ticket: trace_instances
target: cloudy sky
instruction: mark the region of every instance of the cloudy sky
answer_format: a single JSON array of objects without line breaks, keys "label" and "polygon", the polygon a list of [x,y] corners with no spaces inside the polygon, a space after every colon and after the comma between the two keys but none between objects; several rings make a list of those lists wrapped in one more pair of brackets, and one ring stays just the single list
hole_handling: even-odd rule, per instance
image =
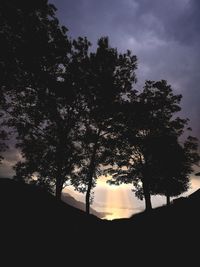
[{"label": "cloudy sky", "polygon": [[[138,69],[137,73],[138,81],[138,87],[142,87],[145,79],[155,80],[166,79],[172,86],[176,93],[183,94],[181,115],[189,118],[193,131],[193,135],[200,137],[200,125],[199,121],[200,113],[200,18],[200,0],[100,0],[50,0],[57,8],[57,14],[61,24],[64,24],[69,30],[69,35],[73,37],[81,36],[85,36],[95,45],[98,39],[102,36],[108,36],[112,46],[117,47],[120,52],[129,49],[138,57]],[[95,201],[94,206],[99,210],[104,207],[103,211],[111,212],[110,218],[125,216],[125,217],[143,208],[143,203],[134,198],[132,193],[130,187],[116,188],[110,188],[102,181],[98,186],[95,193]],[[197,177],[193,177],[192,182],[192,191],[200,187],[200,183]],[[163,203],[163,199],[158,197],[152,201],[155,206]]]},{"label": "cloudy sky", "polygon": [[57,14],[61,24],[64,24],[69,30],[69,35],[73,37],[81,36],[85,36],[95,45],[98,39],[102,36],[109,36],[111,45],[122,51],[129,49],[138,57],[138,69],[137,73],[138,79],[138,86],[143,86],[145,79],[155,80],[166,79],[173,87],[176,92],[183,94],[182,107],[182,114],[190,119],[193,130],[193,134],[200,137],[200,126],[199,122],[200,112],[200,107],[199,103],[200,95],[200,0],[105,0],[50,0],[58,9]]},{"label": "cloudy sky", "polygon": [[[200,0],[104,0],[50,0],[57,8],[57,15],[61,23],[69,29],[69,35],[75,38],[78,36],[86,36],[94,46],[101,36],[108,36],[113,47],[117,47],[120,52],[129,49],[138,57],[138,72],[137,70],[138,83],[137,87],[142,87],[145,79],[155,80],[166,79],[172,86],[176,93],[180,93],[183,95],[181,115],[190,119],[193,130],[193,135],[200,137],[200,125],[199,121],[200,113],[200,107],[199,103],[200,95]],[[125,186],[119,188],[106,186],[105,180],[101,180],[95,192],[95,198],[94,207],[100,211],[109,212],[112,214],[110,218],[125,216],[142,209],[143,204],[134,198],[130,189]],[[12,147],[6,154],[4,164],[0,168],[0,172],[1,176],[11,176],[13,173],[12,166],[16,161],[20,159],[20,154]],[[200,183],[197,177],[192,179],[193,190],[200,186]],[[83,196],[73,194],[77,199],[83,201]],[[156,206],[162,202],[158,197],[154,202]]]}]

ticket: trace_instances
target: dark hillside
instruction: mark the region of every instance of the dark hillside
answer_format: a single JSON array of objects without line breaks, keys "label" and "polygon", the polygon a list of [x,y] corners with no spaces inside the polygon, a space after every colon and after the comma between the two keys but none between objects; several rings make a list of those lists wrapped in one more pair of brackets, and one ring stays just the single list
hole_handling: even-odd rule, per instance
[{"label": "dark hillside", "polygon": [[61,261],[65,257],[67,263],[69,259],[75,262],[81,261],[84,266],[87,262],[87,253],[95,257],[95,261],[101,262],[107,266],[106,262],[119,263],[128,262],[131,260],[134,262],[141,260],[141,266],[146,259],[144,255],[148,258],[150,264],[154,259],[158,263],[158,255],[164,257],[167,263],[172,258],[181,262],[184,256],[185,261],[194,259],[196,246],[194,240],[199,240],[200,217],[199,216],[200,194],[199,190],[194,193],[187,198],[183,198],[173,204],[169,207],[162,207],[155,209],[149,213],[144,212],[136,215],[129,219],[124,219],[109,221],[101,220],[94,216],[87,216],[84,212],[70,206],[61,201],[57,201],[53,196],[36,187],[20,183],[7,179],[0,179],[1,227],[2,236],[1,240],[4,250],[10,255],[16,254],[21,260],[28,256],[34,260],[45,259],[47,263],[56,260]]}]

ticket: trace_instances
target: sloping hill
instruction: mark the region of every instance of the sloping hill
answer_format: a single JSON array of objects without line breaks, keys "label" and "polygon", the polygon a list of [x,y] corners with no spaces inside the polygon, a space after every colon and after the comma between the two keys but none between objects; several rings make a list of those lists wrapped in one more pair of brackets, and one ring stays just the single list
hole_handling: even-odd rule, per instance
[{"label": "sloping hill", "polygon": [[[63,201],[69,205],[74,207],[83,211],[85,211],[86,207],[85,209],[85,203],[82,202],[77,200],[68,193],[65,193],[65,191],[62,195],[62,201]],[[91,207],[90,210],[91,214],[92,214],[98,217],[99,218],[103,219],[106,215],[110,215],[110,213],[100,212],[97,211]]]},{"label": "sloping hill", "polygon": [[17,182],[10,179],[6,179],[0,178],[0,197],[1,211],[6,215],[5,217],[6,221],[9,217],[11,219],[16,217],[21,218],[20,216],[25,217],[27,222],[33,222],[37,224],[42,219],[46,220],[46,221],[50,219],[49,223],[63,220],[67,220],[68,224],[73,224],[77,221],[78,224],[81,218],[81,224],[97,222],[101,220],[92,215],[90,216],[86,216],[85,212],[68,205],[62,201],[58,201],[55,197],[42,189],[35,186]]},{"label": "sloping hill", "polygon": [[[39,258],[46,261],[45,266],[47,266],[54,261],[54,266],[59,266],[65,257],[67,262],[73,260],[73,263],[68,266],[78,266],[78,260],[84,266],[107,266],[109,261],[111,266],[121,263],[122,266],[127,266],[129,261],[138,262],[143,266],[142,262],[148,260],[149,265],[159,263],[158,257],[162,257],[165,263],[169,261],[168,265],[172,267],[175,260],[180,263],[184,257],[184,261],[195,259],[196,242],[193,240],[199,240],[199,236],[200,219],[199,215],[200,199],[200,192],[199,190],[188,197],[176,202],[169,207],[156,208],[150,213],[144,212],[136,215],[129,219],[124,219],[111,221],[101,220],[94,216],[88,216],[82,211],[68,205],[61,201],[57,201],[54,196],[36,187],[20,183],[7,179],[0,179],[0,187],[1,241],[3,245],[3,255],[6,251],[10,256],[15,254],[22,260],[27,255],[29,260],[36,260],[38,265]],[[95,261],[91,259],[95,256]]]},{"label": "sloping hill", "polygon": [[0,210],[1,218],[0,223],[2,235],[1,233],[1,241],[10,248],[19,249],[23,251],[27,249],[31,251],[35,249],[39,251],[44,251],[46,248],[54,250],[54,254],[57,248],[61,249],[63,244],[63,240],[67,243],[66,250],[70,244],[72,245],[79,240],[84,240],[88,230],[91,226],[96,228],[101,220],[92,215],[90,216],[86,216],[85,212],[70,206],[61,201],[57,201],[54,196],[34,186],[21,183],[8,179],[0,179]]}]

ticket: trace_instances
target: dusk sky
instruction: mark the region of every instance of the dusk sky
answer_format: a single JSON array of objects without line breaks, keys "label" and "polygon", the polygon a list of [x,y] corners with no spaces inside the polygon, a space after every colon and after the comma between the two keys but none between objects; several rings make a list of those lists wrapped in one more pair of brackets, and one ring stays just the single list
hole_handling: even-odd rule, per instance
[{"label": "dusk sky", "polygon": [[[188,117],[193,130],[192,135],[196,136],[200,138],[200,125],[199,121],[200,113],[200,104],[199,106],[200,95],[200,0],[195,0],[131,0],[50,0],[57,8],[57,15],[61,24],[66,26],[69,30],[68,35],[74,38],[81,36],[86,36],[91,43],[95,46],[98,39],[102,36],[108,36],[110,41],[111,46],[118,48],[119,51],[131,50],[138,58],[138,67],[137,74],[138,82],[135,88],[141,88],[144,84],[144,80],[156,80],[165,79],[171,84],[176,93],[180,93],[183,95],[181,116]],[[113,211],[117,217],[130,215],[133,211],[127,212],[133,203],[133,193],[126,187],[119,189],[114,188],[110,189],[105,184],[104,180],[96,190],[95,204],[100,207],[106,203],[115,203],[113,207],[121,205],[121,211],[125,208],[126,212],[119,215]],[[20,154],[12,147],[6,154],[4,165],[0,168],[1,176],[12,175],[11,166],[20,158]],[[143,204],[135,199],[136,206],[135,210],[140,210]],[[200,184],[196,178],[193,182],[194,188],[198,188]],[[157,197],[157,204],[161,203]],[[108,205],[106,211],[110,212]],[[108,200],[103,199],[106,195]]]},{"label": "dusk sky", "polygon": [[129,49],[138,57],[138,69],[137,74],[138,82],[137,87],[142,87],[144,84],[144,80],[155,80],[166,79],[172,86],[175,92],[183,94],[182,105],[182,115],[190,119],[193,130],[193,135],[200,137],[200,126],[199,122],[200,112],[200,107],[199,103],[200,95],[200,51],[199,47],[200,41],[200,18],[199,14],[200,8],[200,1],[196,0],[169,0],[165,1],[157,0],[100,0],[53,0],[51,1],[58,9],[57,14],[60,22],[68,28],[69,32],[69,36],[75,37],[80,36],[86,36],[94,46],[101,36],[108,36],[112,46],[117,47],[120,52]]},{"label": "dusk sky", "polygon": [[[80,36],[86,36],[89,40],[95,46],[98,39],[102,36],[108,36],[112,46],[118,48],[119,52],[129,49],[138,57],[138,67],[137,74],[138,82],[135,88],[141,88],[144,84],[144,80],[155,80],[166,79],[172,86],[175,92],[183,95],[181,116],[188,117],[193,130],[192,134],[200,138],[200,126],[199,122],[200,112],[200,107],[199,103],[200,97],[200,19],[199,13],[200,9],[200,1],[196,0],[169,0],[165,1],[157,0],[100,0],[57,0],[51,1],[57,8],[57,14],[60,22],[68,28],[69,32],[69,36],[75,37]],[[98,210],[99,203],[107,202],[109,207],[106,210],[114,213],[114,216],[127,216],[143,208],[143,203],[134,198],[130,188],[125,187],[117,189],[106,186],[103,181],[96,190],[95,196],[96,206]],[[192,191],[200,186],[199,178],[193,176],[192,183]],[[158,205],[164,202],[159,197],[153,200],[154,205]],[[120,205],[126,209],[115,210]]]}]

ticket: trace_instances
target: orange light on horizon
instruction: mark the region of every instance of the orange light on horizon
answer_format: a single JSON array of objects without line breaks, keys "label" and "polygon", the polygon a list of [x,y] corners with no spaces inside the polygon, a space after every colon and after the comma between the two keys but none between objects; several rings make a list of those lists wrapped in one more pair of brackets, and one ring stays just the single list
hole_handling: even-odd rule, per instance
[{"label": "orange light on horizon", "polygon": [[[98,198],[101,198],[101,202],[105,203],[103,208],[96,206],[97,207],[93,206],[98,210],[102,210],[106,213],[105,219],[111,220],[114,219],[120,218],[129,217],[133,214],[134,210],[134,200],[132,194],[129,193],[130,189],[130,185],[123,185],[123,184],[119,186],[113,185],[109,185],[105,182],[110,178],[106,177],[101,177],[101,178],[98,183],[95,192],[97,202],[98,204]],[[104,197],[103,198],[98,195],[102,193],[101,190],[103,190]]]}]

